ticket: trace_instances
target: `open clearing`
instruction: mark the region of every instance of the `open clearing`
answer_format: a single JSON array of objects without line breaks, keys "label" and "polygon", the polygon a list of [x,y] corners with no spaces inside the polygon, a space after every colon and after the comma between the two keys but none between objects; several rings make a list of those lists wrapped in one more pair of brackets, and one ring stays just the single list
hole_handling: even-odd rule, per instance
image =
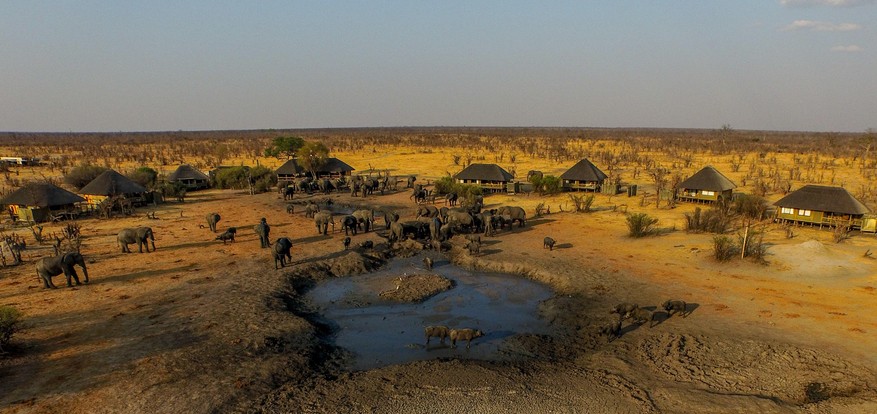
[{"label": "open clearing", "polygon": [[[877,317],[873,311],[877,282],[876,261],[862,254],[876,245],[874,236],[858,234],[840,244],[832,243],[830,231],[798,227],[790,240],[779,226],[766,224],[765,240],[769,245],[766,265],[738,259],[724,264],[711,260],[712,235],[681,232],[683,214],[696,206],[684,203],[671,210],[641,206],[638,198],[598,195],[591,214],[559,212],[567,197],[486,196],[486,208],[517,204],[527,209],[528,225],[487,238],[479,256],[469,257],[459,236],[445,258],[435,252],[428,253],[464,268],[508,273],[546,284],[554,295],[539,304],[539,316],[549,325],[549,333],[508,335],[493,361],[454,357],[467,351],[463,345],[439,358],[361,371],[349,370],[354,355],[332,342],[333,326],[302,299],[320,281],[363,274],[379,269],[395,254],[405,258],[419,252],[413,242],[388,250],[380,219],[377,231],[353,236],[352,247],[367,239],[376,242],[375,250],[344,249],[341,234],[318,235],[312,219],[286,213],[285,202],[274,192],[251,196],[239,190],[210,190],[190,194],[184,203],[167,203],[126,218],[82,220],[91,283],[70,289],[56,276],[57,290],[43,290],[30,263],[52,251],[50,246],[28,246],[22,266],[1,269],[0,305],[13,305],[24,312],[29,329],[16,337],[14,353],[0,360],[0,412],[45,413],[94,412],[380,412],[603,412],[640,413],[741,412],[876,413]],[[333,153],[363,171],[369,162],[390,164],[398,174],[423,170],[422,180],[438,178],[449,166],[450,152]],[[608,308],[625,300],[653,310],[668,298],[686,300],[692,313],[685,318],[660,313],[656,326],[624,324],[621,337],[610,343],[596,332],[609,318]],[[263,217],[271,226],[271,240],[287,235],[293,240],[293,264],[279,271],[251,228]],[[329,195],[339,205],[363,205],[398,211],[403,219],[415,216],[408,190],[390,195],[351,200],[346,193]],[[641,239],[628,239],[625,216],[611,207],[622,205],[657,216],[665,234]],[[122,254],[114,241],[119,228],[152,226],[157,252]],[[223,245],[202,223],[210,211],[223,215],[218,228],[238,227],[237,243]],[[537,202],[551,206],[551,214],[532,218]],[[326,199],[326,195],[296,195],[294,202]],[[541,247],[545,235],[558,241],[553,252]],[[555,174],[549,162],[531,167]],[[158,220],[147,219],[143,212],[154,210]],[[49,233],[62,227],[54,223],[43,231]],[[423,333],[421,324],[409,328]]]}]

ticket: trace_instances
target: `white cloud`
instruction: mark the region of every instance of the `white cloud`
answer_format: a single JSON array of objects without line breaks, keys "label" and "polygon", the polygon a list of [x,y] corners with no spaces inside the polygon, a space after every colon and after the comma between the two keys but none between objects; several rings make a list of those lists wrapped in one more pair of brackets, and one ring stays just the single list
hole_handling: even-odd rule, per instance
[{"label": "white cloud", "polygon": [[849,46],[836,46],[831,48],[832,51],[841,52],[859,52],[862,50],[859,46],[855,45],[851,45]]},{"label": "white cloud", "polygon": [[809,30],[818,31],[855,31],[863,29],[859,24],[847,23],[838,24],[827,22],[804,20],[798,20],[780,30],[785,31]]},{"label": "white cloud", "polygon": [[817,5],[821,5],[833,7],[852,7],[871,4],[874,4],[876,0],[780,0],[780,2],[783,6],[796,7],[805,7]]}]

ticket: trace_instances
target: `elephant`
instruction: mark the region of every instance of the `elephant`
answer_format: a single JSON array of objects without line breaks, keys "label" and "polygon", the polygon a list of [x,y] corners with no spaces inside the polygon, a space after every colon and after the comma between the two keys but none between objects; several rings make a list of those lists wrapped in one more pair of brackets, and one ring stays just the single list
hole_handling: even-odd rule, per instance
[{"label": "elephant", "polygon": [[428,205],[430,206],[421,206],[415,216],[415,218],[422,217],[426,217],[433,218],[439,216],[439,210],[434,206]]},{"label": "elephant", "polygon": [[535,177],[539,179],[543,179],[543,173],[540,171],[535,170],[532,170],[528,171],[526,179],[528,182],[532,182],[531,179]]},{"label": "elephant", "polygon": [[216,213],[210,213],[206,215],[206,220],[208,224],[210,230],[215,233],[216,231],[216,226],[217,224],[221,219],[220,215]]},{"label": "elephant", "polygon": [[498,209],[498,214],[502,215],[506,215],[510,216],[513,222],[518,221],[520,227],[525,227],[525,217],[526,215],[524,209],[520,207],[515,207],[505,206]]},{"label": "elephant", "polygon": [[346,237],[343,240],[344,249],[347,250],[349,248],[351,241],[350,237]]},{"label": "elephant", "polygon": [[494,230],[495,219],[493,215],[489,212],[483,212],[479,214],[481,214],[482,218],[482,224],[484,228],[484,236],[493,236],[495,229]]},{"label": "elephant", "polygon": [[439,238],[441,234],[439,233],[443,223],[442,223],[441,219],[437,218],[433,218],[429,224],[430,234],[431,240],[436,240],[443,241]]},{"label": "elephant", "polygon": [[393,221],[390,225],[388,239],[390,242],[399,241],[403,240],[404,236],[404,228],[402,224],[397,221]]},{"label": "elephant", "polygon": [[439,236],[441,241],[445,241],[450,240],[453,235],[459,232],[456,226],[449,224],[445,224],[441,226],[439,232]]},{"label": "elephant", "polygon": [[357,226],[358,222],[357,218],[352,215],[348,215],[342,219],[342,226],[345,232],[345,236],[349,236],[348,231],[352,232],[353,236],[357,234]]},{"label": "elephant", "polygon": [[458,196],[457,193],[451,193],[445,194],[445,204],[448,205],[452,206],[456,205],[458,200]]},{"label": "elephant", "polygon": [[403,233],[407,235],[411,235],[411,238],[416,239],[420,239],[425,238],[429,236],[429,223],[417,221],[408,221],[403,223],[402,222],[403,229]]},{"label": "elephant", "polygon": [[417,179],[416,176],[412,175],[407,177],[407,187],[405,188],[413,188],[416,180]]},{"label": "elephant", "polygon": [[327,234],[328,226],[331,223],[334,234],[335,223],[331,211],[320,211],[314,215],[315,224],[318,229],[318,233],[325,235]]},{"label": "elephant", "polygon": [[390,229],[390,225],[394,222],[398,221],[400,217],[399,216],[398,214],[390,212],[385,212],[384,214],[384,218],[386,229]]},{"label": "elephant", "polygon": [[358,222],[358,226],[362,225],[364,229],[364,232],[368,232],[373,226],[374,220],[374,212],[371,210],[356,210],[351,214],[356,218]]},{"label": "elephant", "polygon": [[362,184],[358,181],[352,181],[350,185],[350,197],[356,197],[360,191],[361,189]]},{"label": "elephant", "polygon": [[77,252],[66,253],[52,257],[45,257],[37,260],[35,267],[39,278],[43,281],[44,288],[50,288],[54,289],[58,288],[52,283],[52,277],[64,273],[67,281],[67,285],[72,287],[71,278],[75,281],[76,285],[81,284],[75,269],[74,265],[79,265],[82,269],[85,283],[89,283],[87,268],[85,264],[83,256]]},{"label": "elephant", "polygon": [[[290,250],[292,247],[292,240],[286,237],[280,237],[275,243],[273,247],[272,254],[275,260],[275,269],[282,268],[285,266],[286,262],[291,260]],[[278,261],[280,265],[278,268]]]},{"label": "elephant", "polygon": [[329,179],[323,179],[319,181],[319,186],[321,191],[325,194],[329,194],[335,187],[331,182]]},{"label": "elephant", "polygon": [[409,198],[414,200],[417,203],[425,202],[426,200],[427,195],[426,191],[422,190],[414,190],[412,194]]},{"label": "elephant", "polygon": [[416,191],[422,191],[423,189],[423,184],[414,184],[413,189]]},{"label": "elephant", "polygon": [[270,231],[270,227],[267,223],[265,218],[261,218],[260,223],[254,226],[254,232],[259,236],[260,240],[260,248],[266,248],[271,246],[269,238]]},{"label": "elephant", "polygon": [[305,217],[309,218],[313,218],[316,213],[320,211],[320,209],[317,205],[312,202],[305,207]]},{"label": "elephant", "polygon": [[374,179],[370,178],[366,179],[363,185],[363,196],[364,198],[367,194],[370,195],[374,192],[375,189],[378,189],[379,185],[378,181]]},{"label": "elephant", "polygon": [[153,230],[149,227],[140,227],[132,229],[127,228],[120,231],[117,236],[118,245],[121,246],[123,253],[130,253],[129,244],[138,243],[139,253],[143,253],[143,247],[145,244],[147,253],[150,252],[148,244],[151,240],[153,252],[155,250]]},{"label": "elephant", "polygon": [[474,223],[474,219],[472,215],[466,212],[452,210],[448,212],[448,223],[456,223],[461,226],[468,227],[473,227]]},{"label": "elephant", "polygon": [[444,224],[447,222],[447,217],[450,210],[448,207],[441,207],[439,210],[439,216]]},{"label": "elephant", "polygon": [[287,186],[287,187],[283,189],[283,196],[284,200],[292,200],[295,192],[295,190],[294,186]]},{"label": "elephant", "polygon": [[286,205],[286,212],[289,214],[294,214],[295,209],[294,205],[290,203]]}]

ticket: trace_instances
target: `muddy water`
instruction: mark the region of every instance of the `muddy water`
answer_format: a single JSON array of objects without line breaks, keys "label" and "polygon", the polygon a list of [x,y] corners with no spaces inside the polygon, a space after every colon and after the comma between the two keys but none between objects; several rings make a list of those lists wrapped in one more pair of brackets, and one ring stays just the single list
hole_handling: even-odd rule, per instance
[{"label": "muddy water", "polygon": [[[552,296],[549,287],[518,276],[494,273],[470,272],[456,267],[437,257],[433,272],[455,281],[455,287],[416,304],[391,302],[380,299],[379,292],[394,289],[393,280],[404,274],[427,273],[422,264],[422,256],[411,258],[394,260],[382,271],[360,276],[335,279],[323,282],[308,293],[309,302],[318,309],[321,315],[336,324],[335,344],[355,353],[356,357],[351,366],[353,370],[365,370],[393,364],[446,357],[489,360],[502,358],[500,350],[505,339],[515,334],[524,333],[542,334],[548,332],[548,324],[537,316],[538,303]],[[450,328],[470,328],[483,330],[485,336],[472,341],[471,348],[467,350],[464,342],[451,349],[449,339],[443,345],[435,337],[425,346],[424,326],[444,325]]]}]

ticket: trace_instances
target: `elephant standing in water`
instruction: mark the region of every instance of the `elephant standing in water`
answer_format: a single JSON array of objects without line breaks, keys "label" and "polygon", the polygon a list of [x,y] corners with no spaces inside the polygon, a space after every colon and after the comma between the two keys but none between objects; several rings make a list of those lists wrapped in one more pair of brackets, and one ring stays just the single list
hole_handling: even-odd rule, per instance
[{"label": "elephant standing in water", "polygon": [[131,252],[127,245],[136,243],[138,246],[140,254],[143,252],[143,247],[145,244],[147,253],[149,253],[149,242],[151,241],[153,251],[155,250],[153,230],[149,227],[139,227],[134,229],[128,228],[124,229],[118,233],[117,238],[118,245],[120,245],[123,253],[129,253]]},{"label": "elephant standing in water", "polygon": [[82,268],[85,283],[89,282],[87,269],[82,255],[77,252],[71,252],[52,257],[46,257],[39,259],[36,263],[36,270],[40,278],[44,284],[44,288],[57,288],[52,281],[52,277],[64,273],[67,281],[67,285],[72,287],[71,278],[75,280],[76,286],[81,284],[76,272],[74,265],[78,265]]},{"label": "elephant standing in water", "polygon": [[221,219],[220,215],[216,213],[210,213],[206,215],[206,220],[208,224],[209,228],[212,232],[216,232],[216,226],[217,224]]},{"label": "elephant standing in water", "polygon": [[270,226],[266,222],[266,218],[261,218],[260,223],[254,226],[254,232],[259,236],[260,240],[260,248],[266,248],[270,247],[269,232],[270,234]]}]

